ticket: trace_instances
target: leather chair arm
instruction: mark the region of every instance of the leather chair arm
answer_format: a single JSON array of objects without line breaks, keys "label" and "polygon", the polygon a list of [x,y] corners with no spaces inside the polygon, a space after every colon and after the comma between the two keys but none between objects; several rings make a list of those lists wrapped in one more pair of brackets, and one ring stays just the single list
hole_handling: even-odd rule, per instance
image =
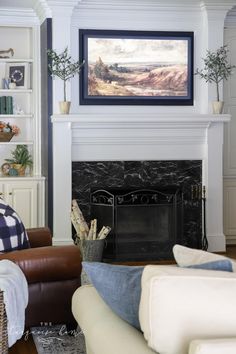
[{"label": "leather chair arm", "polygon": [[81,258],[79,249],[76,245],[66,246],[51,246],[47,247],[33,248],[1,254],[0,259],[8,259],[16,263],[22,270],[26,277],[29,284],[39,282],[46,282],[66,280],[80,277],[81,269]]},{"label": "leather chair arm", "polygon": [[26,230],[29,238],[30,245],[32,248],[50,246],[52,245],[52,238],[51,233],[49,228],[45,227],[40,227],[42,228],[34,228],[28,229]]}]

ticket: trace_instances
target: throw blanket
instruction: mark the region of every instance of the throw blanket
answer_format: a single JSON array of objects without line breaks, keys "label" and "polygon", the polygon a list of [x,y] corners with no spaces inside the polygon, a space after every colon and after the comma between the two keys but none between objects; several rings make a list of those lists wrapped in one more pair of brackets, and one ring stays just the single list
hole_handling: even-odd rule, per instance
[{"label": "throw blanket", "polygon": [[25,277],[21,269],[16,264],[11,261],[7,260],[0,260],[0,288],[4,293],[4,300],[8,322],[8,344],[10,348],[17,340],[21,338],[24,332],[25,316],[25,309],[28,303],[28,285]]}]

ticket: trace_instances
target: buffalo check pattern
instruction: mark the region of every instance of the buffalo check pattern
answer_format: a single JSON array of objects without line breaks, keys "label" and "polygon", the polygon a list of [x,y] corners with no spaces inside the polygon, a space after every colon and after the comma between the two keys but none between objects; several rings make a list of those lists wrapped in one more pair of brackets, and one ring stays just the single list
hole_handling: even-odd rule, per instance
[{"label": "buffalo check pattern", "polygon": [[20,218],[14,210],[0,198],[0,252],[7,252],[15,250],[24,249],[30,247],[27,233],[23,224]]}]

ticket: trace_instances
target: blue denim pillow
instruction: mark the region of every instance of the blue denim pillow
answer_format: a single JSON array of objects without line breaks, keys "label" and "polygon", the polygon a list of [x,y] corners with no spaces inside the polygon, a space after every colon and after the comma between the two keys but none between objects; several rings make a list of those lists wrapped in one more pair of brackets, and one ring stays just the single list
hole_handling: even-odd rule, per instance
[{"label": "blue denim pillow", "polygon": [[144,267],[138,266],[127,266],[113,265],[97,262],[82,262],[83,268],[91,282],[105,302],[118,316],[136,328],[140,329],[139,319],[138,315],[139,311],[139,305],[141,293],[141,278]]},{"label": "blue denim pillow", "polygon": [[230,260],[226,259],[224,260],[218,260],[205,263],[195,265],[187,266],[187,268],[202,269],[212,270],[219,271],[224,271],[233,272],[232,263]]}]

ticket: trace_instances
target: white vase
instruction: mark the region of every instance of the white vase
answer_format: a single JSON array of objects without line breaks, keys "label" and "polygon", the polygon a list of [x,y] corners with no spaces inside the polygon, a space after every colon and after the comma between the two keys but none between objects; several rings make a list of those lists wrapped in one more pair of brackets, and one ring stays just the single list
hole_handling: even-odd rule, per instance
[{"label": "white vase", "polygon": [[9,82],[9,89],[16,89],[16,83],[15,82],[11,82],[10,84]]},{"label": "white vase", "polygon": [[59,103],[60,113],[63,114],[69,114],[71,102],[69,101],[62,101],[60,102]]},{"label": "white vase", "polygon": [[213,114],[221,114],[223,110],[223,108],[224,102],[222,101],[214,101],[212,102]]}]

